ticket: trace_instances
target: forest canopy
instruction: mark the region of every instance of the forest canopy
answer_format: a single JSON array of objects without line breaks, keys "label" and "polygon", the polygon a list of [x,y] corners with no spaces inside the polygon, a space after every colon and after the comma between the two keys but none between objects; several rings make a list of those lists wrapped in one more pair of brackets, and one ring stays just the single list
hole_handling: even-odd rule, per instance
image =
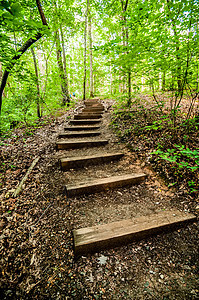
[{"label": "forest canopy", "polygon": [[170,93],[170,112],[174,123],[183,97],[189,97],[190,105],[187,115],[187,119],[198,113],[198,53],[199,45],[198,28],[199,2],[195,0],[150,0],[146,1],[128,0],[114,0],[110,1],[94,0],[79,1],[69,0],[38,1],[32,0],[21,1],[9,0],[1,0],[0,5],[0,54],[1,106],[0,128],[1,134],[13,127],[21,122],[30,123],[39,118],[73,102],[73,94],[79,99],[102,95],[117,98],[125,105],[130,107],[135,93],[150,93],[161,110],[163,104],[159,92]]}]

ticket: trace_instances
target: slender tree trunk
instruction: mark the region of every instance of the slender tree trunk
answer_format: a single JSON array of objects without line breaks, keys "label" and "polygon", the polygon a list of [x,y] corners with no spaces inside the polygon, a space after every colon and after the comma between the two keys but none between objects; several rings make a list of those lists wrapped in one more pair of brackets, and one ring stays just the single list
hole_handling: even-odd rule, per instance
[{"label": "slender tree trunk", "polygon": [[[2,98],[3,94],[7,81],[10,72],[16,63],[17,61],[27,50],[32,45],[42,37],[43,35],[42,33],[38,32],[38,33],[34,35],[34,38],[30,38],[21,46],[17,52],[17,56],[16,54],[11,60],[9,68],[5,70],[3,75],[2,77],[0,89],[0,113],[1,115],[2,102]],[[39,11],[39,12],[43,25],[48,26],[47,23],[43,10],[41,6],[40,0],[36,0],[36,4]]]},{"label": "slender tree trunk", "polygon": [[61,51],[60,39],[58,29],[55,34],[56,36],[56,46],[57,60],[59,72],[59,76],[61,81],[61,85],[62,97],[62,105],[64,105],[65,106],[69,99],[67,99],[67,85],[65,76],[64,71],[62,60]]},{"label": "slender tree trunk", "polygon": [[[123,16],[122,18],[124,23],[123,30],[123,44],[126,49],[126,53],[128,56],[129,52],[128,47],[129,35],[127,23],[126,14],[125,16],[127,10],[128,4],[128,0],[121,0],[121,1]],[[131,102],[131,68],[129,65],[127,75],[127,81],[128,95],[128,99],[127,104],[130,108]]]},{"label": "slender tree trunk", "polygon": [[166,81],[166,73],[164,70],[162,73],[162,91],[165,91]]},{"label": "slender tree trunk", "polygon": [[[178,54],[179,50],[179,45],[177,40],[176,51],[176,56],[177,72],[177,79],[178,91],[179,95],[181,93],[182,85],[181,70],[181,68],[180,55]],[[178,38],[177,36],[176,34],[176,38]]]},{"label": "slender tree trunk", "polygon": [[120,70],[119,77],[119,93],[122,93],[122,83],[121,72]]},{"label": "slender tree trunk", "polygon": [[63,33],[62,26],[60,26],[61,41],[62,47],[63,59],[63,63],[65,78],[66,87],[67,97],[67,101],[69,104],[70,100],[69,93],[68,78],[66,64],[66,56],[65,51],[64,38]]},{"label": "slender tree trunk", "polygon": [[41,118],[40,102],[40,94],[39,79],[37,64],[36,59],[35,53],[33,48],[31,48],[31,52],[33,57],[34,66],[35,70],[36,81],[37,93],[37,117],[40,118]]},{"label": "slender tree trunk", "polygon": [[196,78],[196,91],[198,91],[199,83],[199,66],[197,63],[196,73],[197,71]]},{"label": "slender tree trunk", "polygon": [[[128,105],[130,108],[131,102],[131,68],[129,65],[128,70]],[[128,27],[126,27],[126,41],[127,51],[127,55],[129,54],[128,45],[129,36],[128,35]],[[126,22],[126,17],[125,20]]]},{"label": "slender tree trunk", "polygon": [[112,96],[112,73],[111,64],[110,67],[110,93]]},{"label": "slender tree trunk", "polygon": [[174,74],[172,70],[171,79],[171,91],[174,91],[174,83],[175,79],[174,78]]},{"label": "slender tree trunk", "polygon": [[[197,64],[195,65],[197,65],[196,70],[197,74],[196,75],[196,90],[198,93],[199,83],[199,66],[198,59],[199,57],[197,53],[196,60]],[[196,32],[198,35],[198,21],[197,24]]]},{"label": "slender tree trunk", "polygon": [[[1,82],[3,77],[2,66],[1,61],[0,63],[0,82]],[[3,97],[5,97],[5,91],[3,91]]]},{"label": "slender tree trunk", "polygon": [[84,73],[83,88],[83,100],[87,99],[86,98],[86,70],[87,72],[86,65],[86,56],[87,40],[87,23],[88,7],[89,1],[87,0],[87,5],[85,15],[85,23],[84,38]]},{"label": "slender tree trunk", "polygon": [[95,85],[96,79],[96,74],[94,72],[93,84],[94,94],[96,94],[96,89]]},{"label": "slender tree trunk", "polygon": [[[123,25],[122,28],[122,40],[124,54],[126,51],[126,37],[125,30],[125,26]],[[126,90],[126,76],[125,71],[123,71],[122,82],[122,87],[124,93]],[[122,19],[123,23],[125,22],[124,17],[122,17]]]},{"label": "slender tree trunk", "polygon": [[182,86],[182,80],[181,63],[181,58],[179,53],[180,45],[180,41],[177,32],[177,28],[175,22],[175,21],[172,16],[172,9],[170,5],[170,3],[173,1],[167,0],[167,6],[169,13],[169,17],[171,21],[173,29],[175,40],[175,44],[176,44],[175,48],[176,52],[176,72],[177,78],[178,94],[181,94]]},{"label": "slender tree trunk", "polygon": [[91,14],[90,9],[89,0],[88,1],[89,12],[88,19],[88,30],[89,40],[90,56],[90,97],[92,98],[94,97],[93,86],[93,61],[92,44],[92,35],[91,18]]}]

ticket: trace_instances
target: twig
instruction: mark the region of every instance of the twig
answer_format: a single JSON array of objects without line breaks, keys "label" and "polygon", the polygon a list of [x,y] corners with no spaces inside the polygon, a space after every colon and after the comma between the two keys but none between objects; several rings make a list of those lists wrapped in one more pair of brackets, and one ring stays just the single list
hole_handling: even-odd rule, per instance
[{"label": "twig", "polygon": [[22,180],[16,189],[13,194],[13,197],[16,197],[21,191],[23,187],[23,185],[27,179],[29,175],[33,169],[34,167],[37,163],[39,159],[39,157],[35,158],[28,170],[26,174],[23,178]]}]

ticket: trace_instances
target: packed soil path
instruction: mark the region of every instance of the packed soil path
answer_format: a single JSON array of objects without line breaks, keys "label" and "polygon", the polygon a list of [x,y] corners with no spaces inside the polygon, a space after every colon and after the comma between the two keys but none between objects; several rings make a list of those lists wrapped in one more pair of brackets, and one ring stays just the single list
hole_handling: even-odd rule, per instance
[{"label": "packed soil path", "polygon": [[[13,274],[17,273],[17,264],[20,257],[26,261],[22,264],[21,277],[14,276],[12,280],[7,279],[4,271],[2,283],[4,299],[26,298],[39,299],[197,299],[198,290],[197,263],[197,223],[195,222],[177,230],[165,233],[124,246],[95,253],[75,259],[74,252],[72,231],[75,229],[105,224],[135,217],[150,215],[157,211],[173,209],[183,210],[183,203],[158,180],[153,172],[141,165],[124,145],[119,142],[109,126],[111,114],[111,101],[106,100],[104,104],[107,110],[103,116],[100,139],[109,140],[108,144],[98,147],[93,147],[62,150],[57,151],[55,142],[59,142],[65,126],[68,126],[65,121],[66,116],[58,121],[48,133],[49,137],[48,143],[41,155],[40,163],[33,175],[32,181],[23,192],[12,221],[18,221],[26,208],[26,220],[17,228],[18,236],[15,241],[14,251],[9,261],[10,265],[13,269]],[[144,173],[148,175],[146,180],[138,185],[113,189],[92,194],[67,197],[65,191],[65,186],[72,185],[98,178],[106,178],[117,175],[129,174],[129,171],[133,173]],[[92,156],[100,153],[114,152],[126,154],[120,160],[62,171],[59,164],[60,159],[73,157]],[[34,186],[35,182],[34,198],[30,199],[29,189]],[[88,138],[96,142],[99,137],[92,136]],[[78,112],[83,108],[79,106],[74,113]],[[23,238],[23,243],[19,243],[20,236]],[[71,120],[74,112],[70,111]],[[88,137],[80,137],[86,141]],[[17,249],[17,242],[21,245]],[[7,266],[6,273],[10,272]]]}]

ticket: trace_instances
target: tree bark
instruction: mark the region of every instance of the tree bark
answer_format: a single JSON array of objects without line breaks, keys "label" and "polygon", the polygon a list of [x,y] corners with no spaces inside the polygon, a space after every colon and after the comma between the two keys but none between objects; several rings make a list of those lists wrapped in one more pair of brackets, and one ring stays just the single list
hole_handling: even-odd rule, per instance
[{"label": "tree bark", "polygon": [[83,88],[83,100],[87,99],[86,98],[86,70],[87,72],[86,63],[86,56],[87,40],[87,23],[88,7],[88,0],[87,1],[87,5],[85,15],[85,23],[84,38],[84,73]]},{"label": "tree bark", "polygon": [[167,6],[169,13],[169,17],[171,21],[175,38],[175,42],[176,46],[175,45],[176,55],[176,66],[177,64],[176,72],[177,80],[178,92],[180,95],[182,88],[182,77],[181,64],[179,52],[180,48],[180,43],[179,38],[177,32],[177,28],[175,22],[175,21],[172,17],[172,11],[170,5],[171,0],[167,0]]},{"label": "tree bark", "polygon": [[94,97],[93,86],[93,61],[92,44],[92,35],[91,18],[91,14],[89,0],[88,1],[89,12],[88,21],[88,30],[89,40],[90,56],[90,97],[92,98]]},{"label": "tree bark", "polygon": [[35,70],[36,81],[37,93],[37,102],[36,100],[37,106],[37,117],[40,118],[41,118],[40,102],[40,94],[39,79],[37,64],[35,53],[33,48],[31,48],[31,52],[33,57],[34,66]]},{"label": "tree bark", "polygon": [[61,25],[60,28],[61,42],[62,46],[63,60],[63,65],[65,77],[66,90],[67,96],[66,94],[67,98],[67,102],[69,103],[70,101],[69,92],[68,77],[66,63],[66,59],[65,48],[64,39],[62,27]]},{"label": "tree bark", "polygon": [[110,93],[112,96],[112,73],[111,64],[110,67]]},{"label": "tree bark", "polygon": [[166,81],[166,73],[164,70],[162,73],[162,91],[165,91]]},{"label": "tree bark", "polygon": [[65,106],[68,101],[69,103],[69,98],[67,92],[67,88],[68,88],[65,76],[64,71],[62,60],[61,51],[60,39],[58,29],[55,34],[56,42],[56,46],[57,62],[59,71],[59,75],[61,82],[62,99],[62,105]]},{"label": "tree bark", "polygon": [[[5,70],[3,75],[2,78],[0,89],[0,113],[1,115],[2,102],[2,98],[3,94],[7,81],[10,72],[16,63],[17,61],[27,50],[32,45],[42,37],[43,35],[43,34],[39,32],[33,37],[35,38],[29,38],[19,49],[17,55],[14,56],[11,60],[9,67]],[[43,25],[48,26],[47,23],[42,7],[41,8],[40,0],[36,0],[36,4],[38,8]]]},{"label": "tree bark", "polygon": [[[127,10],[128,4],[128,0],[124,1],[125,0],[121,0],[122,9],[123,13],[123,19],[124,23],[123,30],[123,43],[126,49],[126,53],[127,55],[129,54],[128,47],[129,35],[128,31],[126,15],[125,15]],[[128,80],[127,78],[128,95],[128,99],[127,104],[130,108],[131,102],[131,68],[129,65],[127,75]]]}]

